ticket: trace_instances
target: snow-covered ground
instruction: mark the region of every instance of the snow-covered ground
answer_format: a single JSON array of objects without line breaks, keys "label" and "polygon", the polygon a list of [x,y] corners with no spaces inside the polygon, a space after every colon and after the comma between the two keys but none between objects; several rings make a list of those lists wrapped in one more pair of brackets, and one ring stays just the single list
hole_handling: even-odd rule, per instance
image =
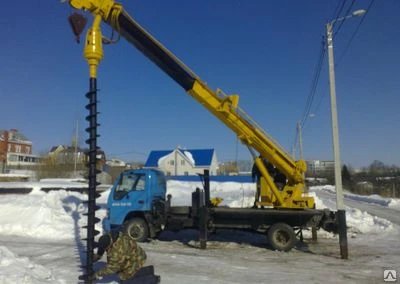
[{"label": "snow-covered ground", "polygon": [[[198,233],[194,230],[186,230],[178,233],[164,232],[159,239],[142,244],[148,255],[148,264],[153,264],[163,283],[287,283],[382,283],[385,269],[394,269],[400,274],[399,222],[396,218],[400,210],[398,199],[387,199],[376,196],[365,197],[345,193],[346,212],[348,226],[349,260],[340,260],[338,237],[326,232],[319,232],[318,242],[314,243],[306,238],[305,243],[287,253],[274,251],[268,247],[265,236],[246,232],[230,231],[219,231],[214,235],[210,235],[207,250],[199,250]],[[85,243],[80,240],[85,237],[86,231],[81,228],[87,219],[81,214],[86,211],[82,202],[88,197],[82,193],[59,190],[46,193],[39,190],[43,183],[61,184],[65,187],[71,186],[71,181],[52,181],[24,184],[33,189],[31,193],[23,195],[14,194],[0,195],[0,283],[78,283],[78,276],[83,273],[79,266],[84,264]],[[235,207],[244,207],[252,205],[254,198],[255,184],[239,183],[221,183],[211,182],[211,195],[224,198],[223,205]],[[201,183],[169,181],[168,186],[173,205],[188,205],[191,201],[191,192],[197,187],[201,187]],[[318,208],[328,207],[335,210],[334,186],[310,187],[310,191],[315,197]],[[103,192],[97,202],[104,208],[109,191]],[[116,277],[107,277],[97,283],[116,283]],[[102,209],[96,212],[96,216],[104,218],[106,210]],[[105,264],[103,259],[95,268]],[[97,229],[102,230],[100,222]],[[14,184],[16,188],[22,186]]]}]

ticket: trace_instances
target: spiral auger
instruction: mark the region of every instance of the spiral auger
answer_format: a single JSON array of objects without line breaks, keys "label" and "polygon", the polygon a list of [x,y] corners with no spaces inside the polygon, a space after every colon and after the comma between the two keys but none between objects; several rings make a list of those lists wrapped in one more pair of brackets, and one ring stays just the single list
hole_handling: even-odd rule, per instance
[{"label": "spiral auger", "polygon": [[[89,127],[86,128],[86,132],[90,135],[86,142],[89,146],[88,155],[88,200],[83,202],[87,207],[87,212],[82,215],[87,216],[87,224],[83,228],[87,229],[87,237],[81,241],[86,241],[86,264],[82,266],[85,270],[85,274],[79,276],[79,279],[87,283],[93,283],[93,263],[94,250],[98,245],[95,238],[100,232],[95,229],[95,224],[100,222],[100,219],[95,216],[95,213],[100,207],[96,205],[96,199],[101,195],[96,191],[97,187],[100,183],[97,182],[97,174],[101,172],[97,168],[97,155],[99,148],[97,145],[97,139],[99,136],[97,133],[97,128],[99,125],[97,122],[97,68],[103,56],[102,45],[102,37],[100,27],[101,19],[101,15],[96,15],[92,27],[87,32],[84,53],[84,55],[89,65],[90,76],[89,89],[86,95],[89,101],[85,108],[90,112],[85,118],[89,123]],[[73,18],[78,19],[78,23],[87,21],[80,16],[73,15]],[[72,26],[81,31],[81,26],[77,27],[76,21]]]},{"label": "spiral auger", "polygon": [[95,238],[100,232],[95,229],[95,224],[100,222],[100,219],[95,216],[95,213],[100,207],[96,205],[96,198],[100,197],[100,194],[95,190],[100,183],[97,182],[97,175],[100,171],[97,168],[97,153],[99,148],[97,145],[97,139],[100,135],[97,134],[97,128],[99,125],[97,122],[97,82],[96,78],[90,78],[90,89],[86,96],[90,102],[86,105],[86,109],[89,110],[89,114],[85,119],[89,122],[89,126],[86,130],[90,137],[85,141],[89,146],[88,157],[89,155],[89,160],[87,164],[88,168],[88,200],[83,202],[87,205],[87,213],[82,214],[87,216],[87,225],[82,228],[87,229],[87,238],[82,240],[86,241],[86,265],[82,266],[86,269],[86,274],[81,276],[81,279],[85,281],[85,283],[93,283],[90,277],[93,273],[93,260],[94,248],[97,247],[97,242],[95,242]]}]

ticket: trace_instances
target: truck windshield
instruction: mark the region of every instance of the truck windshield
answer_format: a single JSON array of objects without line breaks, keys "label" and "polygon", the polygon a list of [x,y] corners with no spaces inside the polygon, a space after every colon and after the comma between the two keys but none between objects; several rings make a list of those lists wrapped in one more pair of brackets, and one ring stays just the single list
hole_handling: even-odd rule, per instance
[{"label": "truck windshield", "polygon": [[128,192],[133,191],[140,191],[145,190],[145,175],[143,174],[127,174],[122,176],[119,183],[116,188],[115,193],[115,199],[120,199],[128,193]]}]

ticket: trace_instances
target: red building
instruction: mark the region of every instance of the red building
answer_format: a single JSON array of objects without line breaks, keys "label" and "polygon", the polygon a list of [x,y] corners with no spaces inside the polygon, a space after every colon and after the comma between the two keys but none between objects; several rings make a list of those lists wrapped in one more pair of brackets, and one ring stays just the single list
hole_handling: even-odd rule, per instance
[{"label": "red building", "polygon": [[0,170],[4,171],[4,169],[8,166],[31,165],[39,163],[39,159],[36,155],[32,155],[32,142],[28,140],[25,136],[16,129],[12,129],[8,130],[0,130]]}]

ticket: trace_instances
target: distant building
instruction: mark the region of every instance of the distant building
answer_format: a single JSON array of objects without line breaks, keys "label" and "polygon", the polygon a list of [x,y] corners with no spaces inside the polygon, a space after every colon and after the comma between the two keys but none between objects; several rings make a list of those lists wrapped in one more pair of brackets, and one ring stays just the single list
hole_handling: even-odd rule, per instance
[{"label": "distant building", "polygon": [[307,173],[306,171],[307,176],[312,177],[324,176],[334,174],[334,161],[333,161],[311,160],[313,161],[307,161]]},{"label": "distant building", "polygon": [[84,163],[85,159],[85,150],[79,147],[69,146],[60,145],[56,146],[53,146],[50,150],[48,154],[48,157],[56,164],[72,164],[76,163],[79,164]]},{"label": "distant building", "polygon": [[[83,149],[79,147],[60,145],[56,146],[53,146],[48,153],[48,157],[56,164],[81,164],[89,162],[88,149]],[[106,162],[106,157],[104,151],[98,148],[96,155],[98,168],[102,169]]]},{"label": "distant building", "polygon": [[151,152],[145,164],[145,167],[152,168],[156,168],[163,171],[167,175],[192,175],[203,174],[205,169],[209,170],[211,175],[217,175],[218,163],[214,149],[182,149],[178,147],[174,150],[152,151]]},{"label": "distant building", "polygon": [[123,160],[117,159],[113,158],[115,159],[108,160],[107,159],[106,164],[111,167],[126,167],[127,165]]},{"label": "distant building", "polygon": [[32,154],[32,142],[26,137],[16,129],[11,129],[9,130],[0,130],[0,171],[4,172],[5,168],[8,166],[18,166],[33,165],[38,164],[40,160],[38,156]]}]

